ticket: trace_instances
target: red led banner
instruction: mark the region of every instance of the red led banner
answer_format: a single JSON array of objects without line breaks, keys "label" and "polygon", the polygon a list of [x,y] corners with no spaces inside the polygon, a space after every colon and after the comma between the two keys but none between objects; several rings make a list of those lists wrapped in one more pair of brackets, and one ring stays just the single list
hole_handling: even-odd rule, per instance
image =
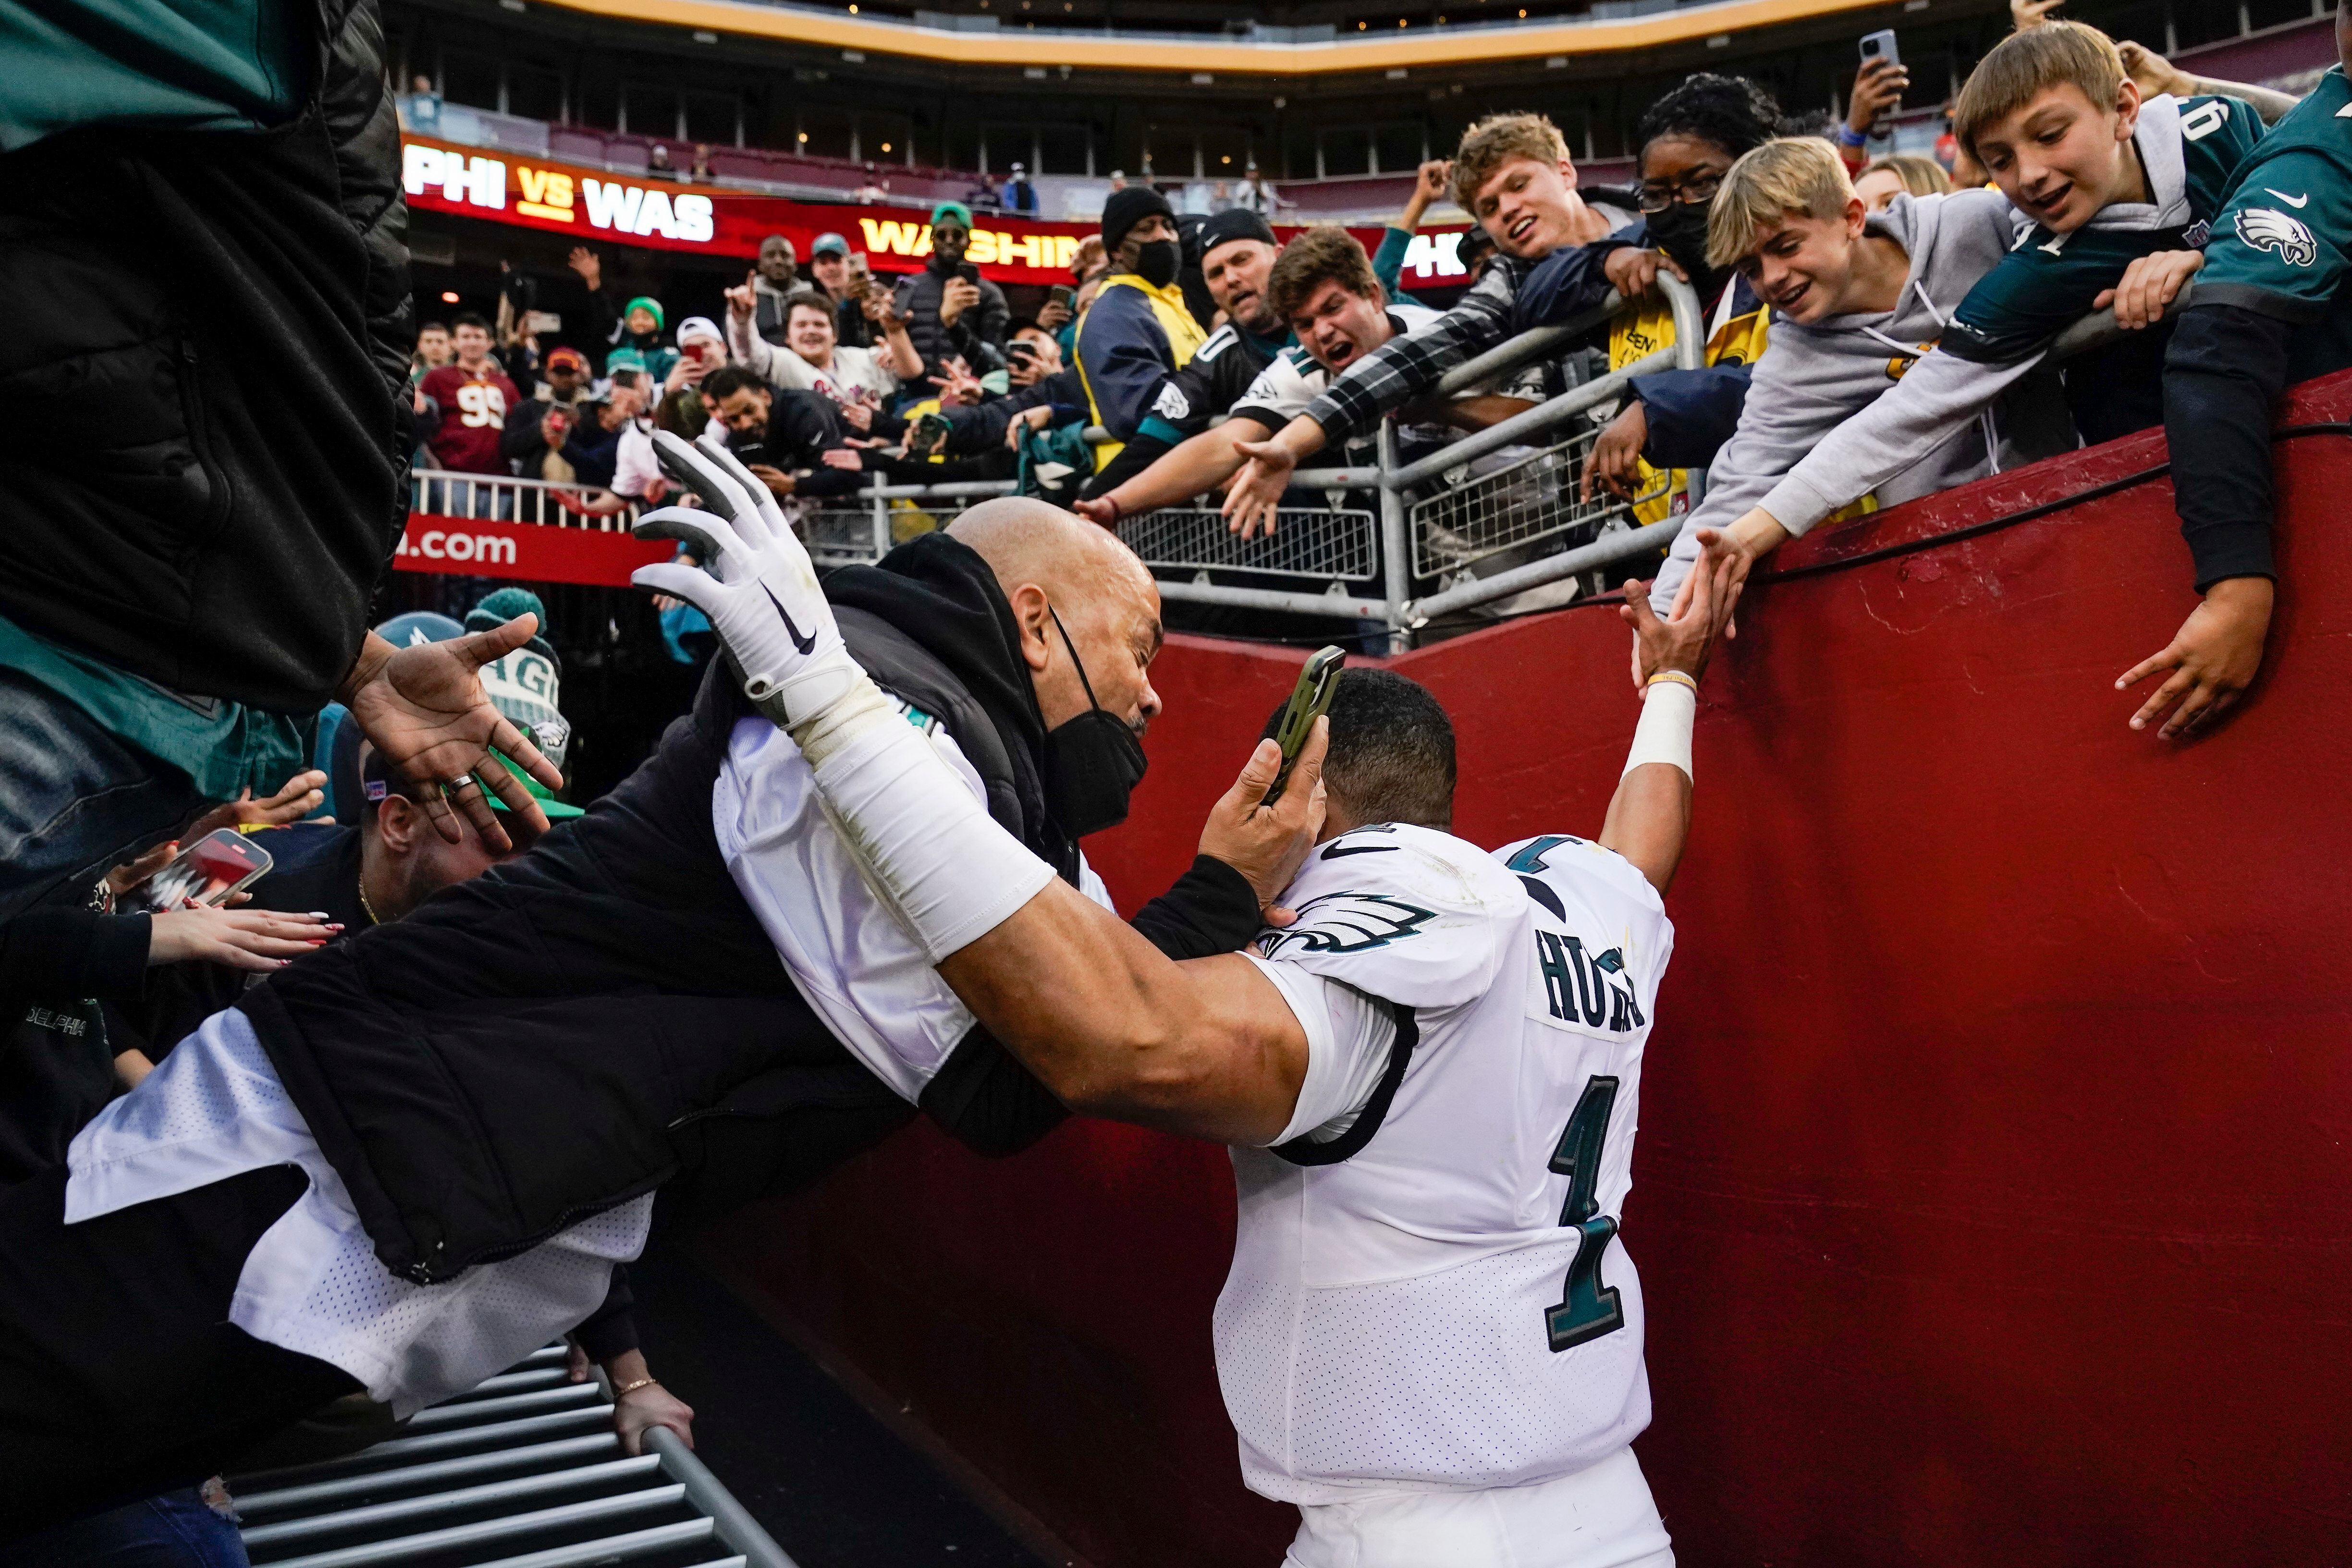
[{"label": "red led banner", "polygon": [[677,546],[666,541],[640,541],[625,532],[412,512],[392,560],[394,570],[489,577],[509,580],[626,587],[635,567],[671,558]]},{"label": "red led banner", "polygon": [[[787,237],[805,261],[817,235],[838,232],[880,272],[913,271],[930,252],[929,220],[915,210],[805,203],[719,187],[658,181],[404,134],[404,184],[412,207],[569,234],[583,241],[751,258],[771,233]],[[1068,283],[1070,260],[1083,238],[1098,231],[1098,225],[979,215],[967,258],[994,281],[1039,285]],[[1405,260],[1402,281],[1407,289],[1456,285],[1465,274],[1453,257],[1461,230],[1418,234]],[[1380,228],[1351,229],[1369,250],[1381,244]],[[1276,231],[1286,238],[1298,226],[1285,225]]]}]

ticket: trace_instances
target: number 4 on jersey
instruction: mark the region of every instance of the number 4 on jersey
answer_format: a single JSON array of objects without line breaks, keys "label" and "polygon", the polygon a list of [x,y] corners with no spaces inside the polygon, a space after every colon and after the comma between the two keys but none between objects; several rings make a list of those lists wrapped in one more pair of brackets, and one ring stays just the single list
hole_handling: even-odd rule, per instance
[{"label": "number 4 on jersey", "polygon": [[1545,1311],[1549,1348],[1554,1354],[1603,1336],[1625,1326],[1618,1290],[1602,1285],[1599,1277],[1601,1258],[1619,1229],[1616,1219],[1598,1214],[1597,1189],[1604,1140],[1620,1081],[1614,1075],[1590,1079],[1561,1135],[1548,1169],[1571,1178],[1559,1223],[1579,1228],[1579,1247],[1568,1271],[1563,1300]]}]

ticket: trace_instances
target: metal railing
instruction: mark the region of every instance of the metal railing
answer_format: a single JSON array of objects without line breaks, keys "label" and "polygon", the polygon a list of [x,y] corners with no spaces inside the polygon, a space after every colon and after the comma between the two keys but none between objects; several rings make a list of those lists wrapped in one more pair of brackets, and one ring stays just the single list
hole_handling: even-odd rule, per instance
[{"label": "metal railing", "polygon": [[410,474],[410,511],[436,515],[625,532],[642,510],[639,504],[604,488],[575,483],[564,484],[506,476],[415,468]]},{"label": "metal railing", "polygon": [[793,1562],[671,1431],[649,1428],[643,1455],[626,1456],[613,1428],[614,1406],[604,1381],[569,1384],[561,1344],[541,1350],[508,1373],[415,1415],[397,1436],[346,1457],[229,1479],[246,1550],[257,1568],[373,1568],[379,1564],[418,1563],[479,1568],[584,1568],[588,1564],[633,1563],[644,1568],[795,1568]]},{"label": "metal railing", "polygon": [[[1118,533],[1154,572],[1168,600],[1374,622],[1386,628],[1393,650],[1429,623],[1667,549],[1686,511],[1643,523],[1636,510],[1667,497],[1667,475],[1636,496],[1578,499],[1581,479],[1603,423],[1623,401],[1632,377],[1702,365],[1706,335],[1696,291],[1668,272],[1656,279],[1675,323],[1675,342],[1487,426],[1405,458],[1397,419],[1382,424],[1373,465],[1297,470],[1291,489],[1321,493],[1324,504],[1282,507],[1274,531],[1246,541],[1229,531],[1213,497],[1119,519]],[[914,534],[944,526],[973,502],[1013,491],[1013,480],[894,485],[877,474],[866,489],[836,498],[788,502],[817,562],[827,566],[873,562]],[[579,487],[420,470],[412,485],[490,516],[610,530],[625,528],[639,509],[613,496],[609,515],[585,510]],[[1447,373],[1433,394],[1438,400],[1467,394],[1528,363],[1562,356],[1626,307],[1614,293],[1580,319],[1522,333]],[[2051,344],[2052,362],[2108,344],[2122,335],[2109,310],[2079,321]],[[1705,495],[1705,469],[1685,470],[1688,508]],[[2186,286],[2167,316],[2188,306]]]}]

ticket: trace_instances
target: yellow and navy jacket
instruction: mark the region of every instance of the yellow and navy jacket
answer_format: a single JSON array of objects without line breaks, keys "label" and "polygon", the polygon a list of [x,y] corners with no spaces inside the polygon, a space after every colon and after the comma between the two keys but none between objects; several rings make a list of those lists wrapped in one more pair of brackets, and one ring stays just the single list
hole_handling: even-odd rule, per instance
[{"label": "yellow and navy jacket", "polygon": [[1208,334],[1188,310],[1178,285],[1156,289],[1134,274],[1119,273],[1108,277],[1078,327],[1076,342],[1077,367],[1087,394],[1091,421],[1109,431],[1112,440],[1096,448],[1097,469],[1108,464],[1155,411],[1172,426],[1189,415],[1189,404],[1174,379],[1203,344]]}]

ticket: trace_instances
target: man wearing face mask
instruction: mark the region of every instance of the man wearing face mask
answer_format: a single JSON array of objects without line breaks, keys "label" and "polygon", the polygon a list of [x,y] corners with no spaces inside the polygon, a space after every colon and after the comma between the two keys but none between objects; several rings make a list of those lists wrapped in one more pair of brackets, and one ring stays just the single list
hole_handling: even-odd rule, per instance
[{"label": "man wearing face mask", "polygon": [[1146,184],[1114,191],[1105,204],[1101,233],[1110,268],[1076,332],[1076,357],[1093,422],[1109,431],[1112,440],[1095,448],[1097,473],[1110,466],[1154,414],[1169,424],[1191,416],[1192,404],[1177,378],[1202,346],[1207,335],[1186,306],[1178,280],[1182,258],[1174,214],[1164,197]]},{"label": "man wearing face mask", "polygon": [[1207,428],[1217,416],[1229,414],[1278,355],[1297,341],[1272,304],[1268,279],[1280,250],[1271,227],[1260,215],[1235,206],[1209,217],[1199,228],[1202,280],[1223,320],[1171,380],[1172,395],[1164,390],[1117,458],[1100,468],[1087,492],[1100,496],[1149,468],[1163,455]]},{"label": "man wearing face mask", "polygon": [[[801,1186],[923,1113],[979,1152],[1013,1153],[1056,1125],[1066,1110],[939,983],[928,957],[866,884],[818,799],[808,757],[742,698],[737,674],[719,668],[635,775],[532,848],[388,924],[354,932],[214,1015],[77,1141],[67,1169],[0,1195],[0,1459],[26,1499],[0,1532],[30,1531],[106,1500],[203,1478],[232,1449],[359,1387],[405,1414],[468,1385],[587,1318],[603,1302],[613,1267],[643,1247],[655,1204],[704,1214]],[[1111,536],[1040,502],[1005,498],[825,584],[842,641],[992,816],[1064,880],[1107,905],[1077,839],[1120,819],[1145,761],[1137,737],[1160,708],[1148,673],[1160,639],[1157,595],[1142,565]],[[1195,865],[1132,923],[1170,956],[1211,956],[1245,945],[1307,845],[1306,811],[1257,811],[1263,779],[1213,809]],[[716,559],[711,519],[751,533],[789,531],[765,489],[721,449],[656,434],[664,467],[705,502],[640,522]],[[644,581],[669,592],[682,580],[665,569]]]},{"label": "man wearing face mask", "polygon": [[1625,405],[1599,437],[1580,483],[1583,500],[1603,489],[1622,499],[1638,498],[1633,519],[1645,524],[1687,510],[1686,470],[1706,467],[1737,427],[1753,365],[1767,347],[1769,313],[1746,279],[1706,262],[1707,225],[1716,190],[1738,157],[1787,131],[1779,106],[1764,89],[1742,78],[1697,72],[1651,105],[1637,128],[1640,217],[1598,242],[1556,253],[1531,271],[1514,302],[1514,330],[1569,321],[1590,311],[1613,289],[1636,308],[1612,320],[1604,333],[1611,369],[1618,369],[1676,342],[1672,313],[1654,280],[1663,268],[1689,282],[1697,293],[1706,333],[1704,366],[1633,378]]}]

